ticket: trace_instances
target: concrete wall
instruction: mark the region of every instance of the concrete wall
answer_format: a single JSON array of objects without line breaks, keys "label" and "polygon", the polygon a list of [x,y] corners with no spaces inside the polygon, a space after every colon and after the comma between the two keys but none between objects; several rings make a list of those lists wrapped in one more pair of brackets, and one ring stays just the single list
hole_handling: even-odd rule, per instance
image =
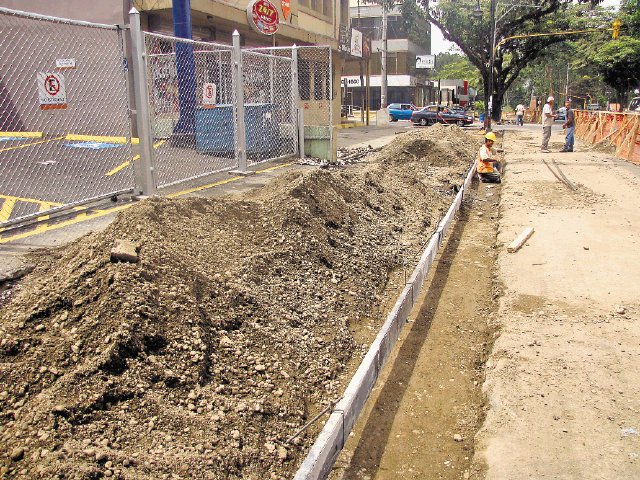
[{"label": "concrete wall", "polygon": [[54,0],[50,1],[42,0],[0,0],[0,7],[58,17],[107,24],[123,24],[123,9],[126,4],[127,7],[125,11],[128,12],[129,8],[129,0],[104,0],[92,1]]}]

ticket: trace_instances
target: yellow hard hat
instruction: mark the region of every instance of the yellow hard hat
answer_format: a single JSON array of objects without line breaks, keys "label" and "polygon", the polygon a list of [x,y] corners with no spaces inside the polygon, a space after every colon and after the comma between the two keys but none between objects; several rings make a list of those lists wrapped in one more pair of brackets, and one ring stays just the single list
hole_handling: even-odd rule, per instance
[{"label": "yellow hard hat", "polygon": [[484,138],[487,140],[497,141],[497,138],[495,134],[496,133],[490,132],[484,135],[486,136]]}]

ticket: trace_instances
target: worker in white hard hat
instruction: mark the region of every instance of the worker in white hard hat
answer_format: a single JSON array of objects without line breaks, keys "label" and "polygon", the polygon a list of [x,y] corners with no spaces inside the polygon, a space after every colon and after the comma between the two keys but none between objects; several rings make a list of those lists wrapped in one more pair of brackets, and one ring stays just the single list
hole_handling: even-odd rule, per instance
[{"label": "worker in white hard hat", "polygon": [[557,116],[553,111],[554,98],[553,96],[549,96],[546,103],[543,108],[542,115],[543,136],[542,140],[541,151],[544,153],[549,153],[550,151],[548,147],[549,140],[551,135],[551,129]]},{"label": "worker in white hard hat", "polygon": [[496,135],[492,131],[485,134],[485,142],[479,150],[477,156],[477,169],[480,179],[484,183],[501,183],[501,169],[502,169],[500,161],[497,157],[497,150],[493,146],[497,139]]}]

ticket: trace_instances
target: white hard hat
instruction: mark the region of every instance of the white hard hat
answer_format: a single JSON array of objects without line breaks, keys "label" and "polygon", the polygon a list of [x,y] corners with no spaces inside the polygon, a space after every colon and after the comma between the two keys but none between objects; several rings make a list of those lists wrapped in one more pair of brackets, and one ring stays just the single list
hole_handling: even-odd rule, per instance
[{"label": "white hard hat", "polygon": [[553,96],[549,96],[547,100],[547,102],[549,102],[554,101],[554,97]]}]

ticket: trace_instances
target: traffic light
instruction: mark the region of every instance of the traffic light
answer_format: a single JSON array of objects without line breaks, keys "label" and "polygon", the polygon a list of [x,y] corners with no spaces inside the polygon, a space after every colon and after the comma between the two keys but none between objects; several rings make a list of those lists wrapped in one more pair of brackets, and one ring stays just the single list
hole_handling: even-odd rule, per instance
[{"label": "traffic light", "polygon": [[617,19],[613,21],[612,26],[612,37],[613,39],[617,39],[619,38],[621,23],[619,19]]}]

